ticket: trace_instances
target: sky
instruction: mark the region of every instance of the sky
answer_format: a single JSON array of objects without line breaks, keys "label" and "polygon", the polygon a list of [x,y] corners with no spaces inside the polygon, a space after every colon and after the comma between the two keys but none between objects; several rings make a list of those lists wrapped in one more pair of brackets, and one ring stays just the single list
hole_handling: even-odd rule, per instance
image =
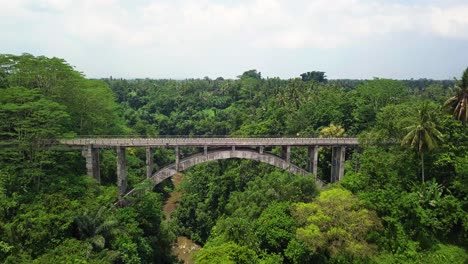
[{"label": "sky", "polygon": [[110,77],[121,78],[170,78],[174,79],[215,77],[233,78],[250,69],[257,69],[265,77],[294,78],[307,71],[324,71],[329,79],[349,78],[354,79],[384,78],[405,79],[415,78],[450,79],[461,76],[464,69],[468,67],[468,0],[250,0],[8,0],[0,0],[0,53],[14,54],[29,53],[37,56],[60,57],[90,78]]}]

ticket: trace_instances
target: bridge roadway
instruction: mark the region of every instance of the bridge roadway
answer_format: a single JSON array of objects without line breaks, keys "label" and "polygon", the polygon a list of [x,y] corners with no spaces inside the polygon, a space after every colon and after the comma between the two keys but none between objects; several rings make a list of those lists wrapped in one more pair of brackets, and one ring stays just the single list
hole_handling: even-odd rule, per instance
[{"label": "bridge roadway", "polygon": [[[341,180],[344,174],[344,166],[346,147],[353,147],[359,143],[357,138],[293,138],[289,137],[277,138],[226,138],[218,137],[214,138],[194,137],[169,137],[165,138],[91,138],[61,139],[58,144],[74,148],[80,148],[86,160],[87,174],[100,182],[99,148],[115,148],[117,157],[117,182],[119,193],[119,203],[124,204],[124,198],[127,194],[126,155],[126,148],[132,148],[141,147],[146,148],[146,175],[155,185],[181,171],[198,164],[214,160],[237,158],[248,159],[269,164],[296,174],[306,175],[312,173],[320,186],[324,184],[317,178],[318,156],[319,146],[332,148],[332,153],[330,182]],[[175,162],[167,167],[153,173],[154,165],[153,154],[155,148],[175,148]],[[293,147],[308,147],[307,161],[307,170],[290,163],[291,149]],[[181,159],[180,151],[181,147],[202,147],[204,152]],[[279,157],[266,152],[266,147],[280,146],[282,151]]]},{"label": "bridge roadway", "polygon": [[95,147],[161,147],[190,146],[194,147],[215,146],[219,147],[240,146],[248,147],[267,146],[350,146],[354,146],[358,145],[358,138],[293,138],[289,137],[285,138],[222,138],[218,137],[212,138],[190,137],[182,138],[174,137],[172,138],[89,138],[67,139],[58,140],[60,143],[69,146],[86,146],[91,145]]}]

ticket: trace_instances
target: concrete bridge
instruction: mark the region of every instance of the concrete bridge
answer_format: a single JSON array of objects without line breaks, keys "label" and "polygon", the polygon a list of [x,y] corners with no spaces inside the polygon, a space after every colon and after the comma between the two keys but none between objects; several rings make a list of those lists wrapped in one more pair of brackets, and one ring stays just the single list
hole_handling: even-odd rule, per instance
[{"label": "concrete bridge", "polygon": [[[126,156],[126,148],[130,147],[135,148],[139,147],[146,148],[146,176],[151,179],[154,184],[158,184],[168,178],[195,165],[209,161],[236,158],[253,160],[269,164],[296,174],[305,175],[312,173],[321,187],[324,183],[317,178],[318,146],[332,147],[332,165],[330,182],[341,180],[344,174],[345,148],[358,145],[358,138],[197,138],[193,137],[179,138],[173,138],[90,138],[66,139],[58,141],[63,145],[82,149],[82,153],[86,160],[87,174],[100,182],[99,148],[116,148],[117,158],[117,182],[119,193],[119,202],[123,201],[124,196],[131,194],[133,190],[127,193]],[[176,157],[174,163],[153,173],[153,148],[174,148]],[[295,165],[290,162],[291,147],[308,147],[308,165],[306,170]],[[201,152],[182,159],[180,157],[180,151],[181,147],[197,147],[204,150]],[[281,157],[265,152],[265,148],[278,146],[282,148]]]}]

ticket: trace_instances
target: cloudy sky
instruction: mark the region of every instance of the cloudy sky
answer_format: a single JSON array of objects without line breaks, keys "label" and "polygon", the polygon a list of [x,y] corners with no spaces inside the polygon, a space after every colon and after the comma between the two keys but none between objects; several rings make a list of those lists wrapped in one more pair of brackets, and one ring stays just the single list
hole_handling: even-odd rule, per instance
[{"label": "cloudy sky", "polygon": [[325,71],[329,78],[364,78],[381,77],[402,79],[409,78],[449,79],[461,76],[462,71],[468,66],[468,1],[461,0],[243,0],[22,0],[0,0],[0,53],[20,54],[25,52],[37,55],[61,57],[89,77],[158,78],[201,78],[205,76],[213,78],[220,76],[233,78],[247,70],[254,69],[261,71],[263,76],[288,78],[297,77],[301,73],[314,70]]}]

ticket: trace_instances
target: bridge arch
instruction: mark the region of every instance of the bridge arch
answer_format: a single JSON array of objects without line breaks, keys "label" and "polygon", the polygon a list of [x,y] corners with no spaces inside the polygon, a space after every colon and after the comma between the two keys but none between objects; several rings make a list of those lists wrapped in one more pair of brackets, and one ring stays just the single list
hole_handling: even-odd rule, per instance
[{"label": "bridge arch", "polygon": [[[245,159],[257,161],[271,165],[290,172],[294,174],[306,175],[311,173],[291,163],[286,162],[285,160],[277,156],[267,153],[260,153],[252,149],[219,149],[212,151],[206,153],[208,154],[201,153],[195,154],[180,160],[179,163],[179,170],[176,170],[176,165],[175,163],[161,169],[153,174],[152,179],[156,185],[166,179],[171,177],[181,171],[185,171],[187,169],[196,165],[210,161],[218,160],[231,159],[235,158],[240,159]],[[317,184],[323,187],[323,182],[317,178]]]},{"label": "bridge arch", "polygon": [[[245,148],[240,149],[236,148],[235,150],[229,149],[218,149],[210,151],[206,153],[198,153],[182,159],[179,161],[178,170],[176,168],[176,164],[174,163],[163,168],[153,174],[151,178],[154,185],[156,185],[182,171],[184,171],[196,165],[207,162],[216,160],[233,159],[245,159],[257,161],[268,164],[287,171],[304,176],[311,173],[291,163],[290,163],[279,157],[269,153],[260,153],[253,149]],[[316,179],[316,183],[320,186],[324,186],[324,183],[320,179]],[[126,194],[125,196],[131,195],[135,189],[133,189]]]}]

